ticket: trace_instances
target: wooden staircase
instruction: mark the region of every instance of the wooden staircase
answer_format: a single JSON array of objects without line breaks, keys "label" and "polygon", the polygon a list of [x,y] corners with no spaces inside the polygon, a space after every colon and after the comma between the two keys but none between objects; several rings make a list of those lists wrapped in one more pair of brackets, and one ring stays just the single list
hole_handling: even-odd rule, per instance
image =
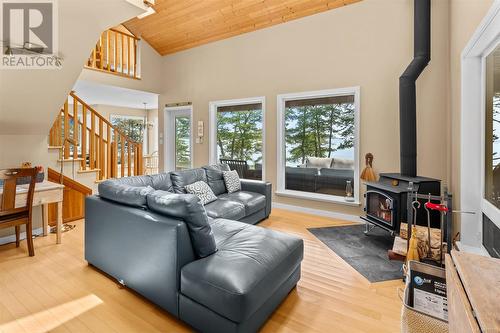
[{"label": "wooden staircase", "polygon": [[77,173],[82,174],[96,172],[96,183],[109,178],[117,178],[143,174],[143,154],[142,143],[131,139],[81,99],[73,92],[71,92],[52,127],[49,136],[49,149],[59,149],[59,163],[73,162],[78,166]]}]

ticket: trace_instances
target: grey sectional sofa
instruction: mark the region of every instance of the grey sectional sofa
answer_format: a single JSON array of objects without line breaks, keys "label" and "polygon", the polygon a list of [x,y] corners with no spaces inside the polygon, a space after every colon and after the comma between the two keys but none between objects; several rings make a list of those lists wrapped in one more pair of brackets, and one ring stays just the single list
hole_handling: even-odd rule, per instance
[{"label": "grey sectional sofa", "polygon": [[[231,194],[226,193],[221,171],[228,169],[226,165],[215,165],[198,169],[147,176],[132,177],[105,181],[99,185],[99,195],[86,198],[85,241],[85,257],[88,262],[142,295],[201,332],[256,332],[297,283],[300,278],[300,268],[303,255],[303,241],[290,235],[253,225],[269,216],[271,209],[271,184],[263,182],[242,180],[242,191]],[[199,180],[205,180],[219,198],[204,207],[196,196],[185,193],[184,186]]]}]

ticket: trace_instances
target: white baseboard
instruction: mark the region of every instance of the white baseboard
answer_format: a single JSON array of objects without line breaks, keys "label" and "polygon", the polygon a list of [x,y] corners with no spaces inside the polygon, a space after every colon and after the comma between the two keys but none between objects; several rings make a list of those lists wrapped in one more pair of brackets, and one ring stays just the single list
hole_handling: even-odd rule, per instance
[{"label": "white baseboard", "polygon": [[[16,240],[15,234],[13,235],[5,236],[0,238],[0,245],[2,245],[15,242]],[[43,234],[43,228],[41,227],[33,230],[33,235],[37,235],[38,236]],[[26,239],[26,232],[21,232],[20,237],[21,241],[22,240]]]},{"label": "white baseboard", "polygon": [[358,216],[335,212],[316,209],[309,208],[305,207],[286,204],[274,202],[272,204],[273,208],[283,209],[292,211],[297,212],[305,213],[319,216],[326,217],[343,220],[353,222],[362,223],[366,223]]}]

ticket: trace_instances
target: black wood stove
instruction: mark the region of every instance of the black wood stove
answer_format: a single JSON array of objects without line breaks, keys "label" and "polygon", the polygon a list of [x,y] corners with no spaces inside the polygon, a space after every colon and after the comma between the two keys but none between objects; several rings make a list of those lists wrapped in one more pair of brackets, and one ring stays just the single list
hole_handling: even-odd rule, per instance
[{"label": "black wood stove", "polygon": [[[366,215],[361,217],[367,222],[367,231],[370,225],[374,225],[382,228],[392,233],[399,234],[401,222],[408,223],[408,213],[407,209],[408,205],[408,194],[410,191],[425,195],[440,195],[441,191],[440,180],[424,177],[414,177],[406,176],[396,173],[382,173],[378,182],[366,182],[367,190],[365,194],[365,209]],[[421,205],[417,212],[417,225],[427,225],[427,214],[424,208],[424,200],[422,200]],[[439,228],[439,225],[434,222],[439,220],[439,213],[435,212],[431,212],[431,221],[435,221],[430,225]]]}]

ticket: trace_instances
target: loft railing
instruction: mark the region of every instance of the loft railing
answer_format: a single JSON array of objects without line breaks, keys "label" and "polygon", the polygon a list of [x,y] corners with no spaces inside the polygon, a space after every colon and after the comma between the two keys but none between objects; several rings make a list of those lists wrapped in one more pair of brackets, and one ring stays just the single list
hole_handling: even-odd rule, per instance
[{"label": "loft railing", "polygon": [[92,69],[100,70],[106,72],[136,79],[140,78],[138,66],[138,44],[140,39],[130,34],[114,29],[110,29],[102,33],[87,62],[86,67]]},{"label": "loft railing", "polygon": [[49,145],[53,147],[61,147],[60,159],[62,164],[66,161],[79,161],[81,166],[80,172],[97,172],[97,180],[101,180],[143,174],[143,154],[142,143],[136,142],[130,138],[72,92],[50,130],[49,139]]}]

